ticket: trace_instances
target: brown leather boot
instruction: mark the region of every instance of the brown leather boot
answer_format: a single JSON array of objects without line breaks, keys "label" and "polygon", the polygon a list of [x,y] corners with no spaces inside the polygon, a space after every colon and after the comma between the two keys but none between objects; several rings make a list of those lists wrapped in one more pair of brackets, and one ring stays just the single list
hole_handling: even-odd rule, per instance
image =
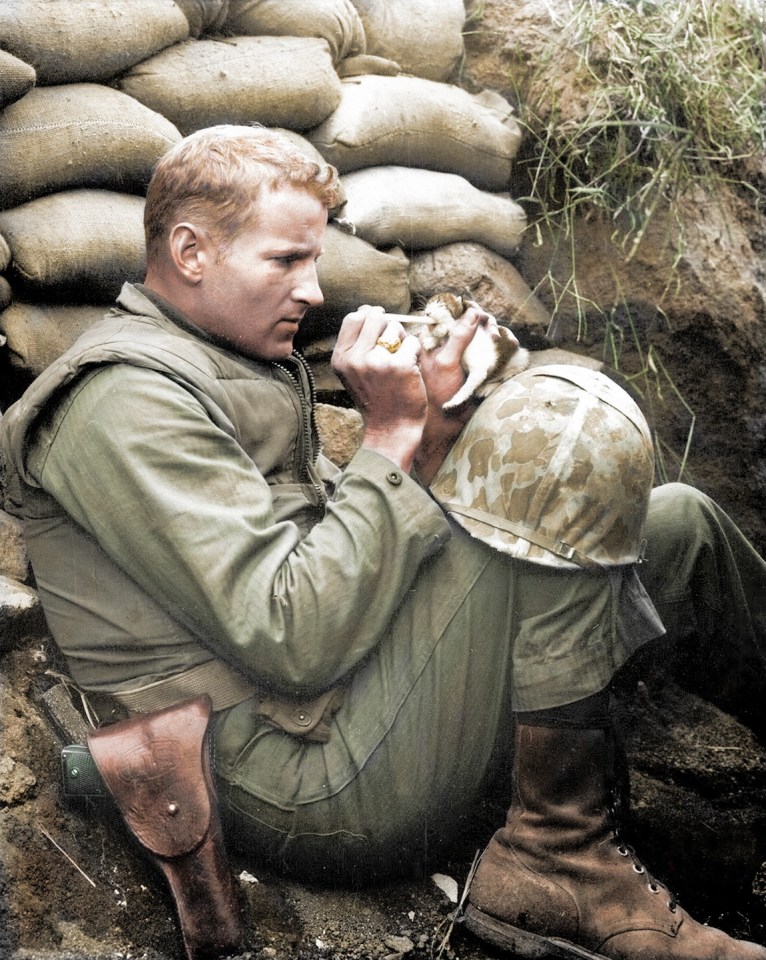
[{"label": "brown leather boot", "polygon": [[723,932],[696,922],[677,904],[667,888],[655,880],[618,836],[611,802],[615,735],[607,729],[564,729],[519,725],[516,734],[514,767],[515,793],[505,826],[496,832],[483,854],[470,887],[465,923],[476,935],[522,958],[581,958],[619,960],[766,960],[766,947],[732,939]]}]

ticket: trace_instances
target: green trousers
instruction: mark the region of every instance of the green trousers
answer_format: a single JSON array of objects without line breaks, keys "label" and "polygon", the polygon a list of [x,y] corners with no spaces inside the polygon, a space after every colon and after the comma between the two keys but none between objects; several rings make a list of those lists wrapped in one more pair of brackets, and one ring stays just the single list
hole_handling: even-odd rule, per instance
[{"label": "green trousers", "polygon": [[[375,653],[354,677],[327,744],[305,743],[254,717],[249,701],[215,717],[214,760],[229,845],[254,863],[314,881],[352,882],[405,872],[425,863],[431,846],[449,843],[466,823],[492,774],[509,765],[513,711],[539,709],[576,701],[604,689],[627,660],[658,632],[634,578],[548,568],[508,559],[458,531],[446,550],[426,566]],[[647,561],[639,567],[640,577],[668,632],[660,644],[675,643],[702,676],[721,677],[718,664],[745,665],[709,694],[743,701],[748,683],[764,691],[766,638],[766,565],[726,514],[706,496],[686,485],[670,484],[654,490],[647,528]]]}]

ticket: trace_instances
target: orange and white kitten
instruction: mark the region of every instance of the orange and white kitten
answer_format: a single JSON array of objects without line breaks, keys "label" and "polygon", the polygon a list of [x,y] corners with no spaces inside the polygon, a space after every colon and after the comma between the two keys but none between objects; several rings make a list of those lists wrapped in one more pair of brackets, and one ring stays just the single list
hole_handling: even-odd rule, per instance
[{"label": "orange and white kitten", "polygon": [[[458,407],[472,396],[485,397],[501,382],[526,369],[529,363],[529,352],[520,346],[519,342],[509,328],[501,325],[493,330],[481,324],[460,359],[468,378],[459,391],[442,406],[445,410]],[[427,321],[415,327],[412,331],[419,339],[423,348],[428,351],[433,350],[443,342],[458,319],[469,308],[469,301],[448,291],[431,295],[421,313]]]}]

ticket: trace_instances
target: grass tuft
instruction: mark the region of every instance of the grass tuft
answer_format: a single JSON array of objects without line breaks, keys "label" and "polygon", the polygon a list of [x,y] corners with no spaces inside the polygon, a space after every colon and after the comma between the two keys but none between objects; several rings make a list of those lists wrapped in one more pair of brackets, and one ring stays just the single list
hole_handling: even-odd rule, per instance
[{"label": "grass tuft", "polygon": [[566,114],[559,104],[546,105],[545,119],[529,108],[521,118],[533,142],[527,161],[531,187],[527,200],[538,219],[563,221],[570,228],[574,214],[606,216],[616,224],[615,238],[631,258],[659,204],[670,206],[693,184],[711,185],[721,181],[742,183],[760,203],[764,196],[740,174],[744,163],[766,151],[766,15],[763,5],[740,0],[609,0],[581,0],[571,8],[571,16],[559,24],[559,34],[547,57],[557,57],[561,44],[577,55],[575,84],[583,93],[577,100],[579,110]]},{"label": "grass tuft", "polygon": [[[747,175],[748,164],[766,153],[766,5],[760,0],[571,0],[566,16],[551,10],[558,31],[539,60],[538,95],[522,103],[520,120],[528,135],[518,170],[527,175],[527,196],[519,198],[527,210],[530,228],[540,238],[550,236],[566,254],[569,276],[563,279],[551,270],[538,286],[546,285],[553,299],[552,327],[564,302],[575,305],[579,338],[587,332],[587,317],[597,315],[606,323],[605,351],[619,368],[619,347],[609,315],[580,291],[577,268],[577,222],[597,218],[610,225],[611,237],[626,265],[634,256],[659,209],[675,227],[675,254],[669,258],[666,291],[673,286],[684,243],[684,222],[679,203],[690,191],[702,188],[713,203],[721,187],[734,185],[751,193],[755,205],[764,203],[763,189]],[[685,449],[678,459],[679,478],[685,471],[695,418],[652,346],[642,350],[636,331],[632,339],[644,364],[640,376],[647,392],[662,401],[663,384],[691,417]],[[567,77],[567,97],[556,101],[556,84],[547,82],[563,57],[572,68]],[[629,315],[629,306],[623,299],[617,309]]]}]

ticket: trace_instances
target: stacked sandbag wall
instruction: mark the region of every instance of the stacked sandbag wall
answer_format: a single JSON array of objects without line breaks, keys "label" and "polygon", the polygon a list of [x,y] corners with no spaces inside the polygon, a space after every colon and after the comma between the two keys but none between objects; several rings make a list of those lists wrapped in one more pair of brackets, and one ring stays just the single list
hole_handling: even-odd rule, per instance
[{"label": "stacked sandbag wall", "polygon": [[227,0],[4,0],[0,7],[0,322],[7,401],[110,305],[124,280],[141,280],[144,264],[142,218],[144,193],[154,162],[170,145],[194,130],[220,123],[259,123],[288,131],[308,151],[338,167],[348,199],[340,222],[331,223],[319,274],[327,302],[308,321],[303,341],[331,340],[343,315],[362,303],[380,303],[393,312],[408,312],[438,286],[464,286],[486,298],[498,290],[502,302],[489,304],[502,320],[541,327],[548,318],[511,264],[525,224],[523,210],[508,193],[512,163],[522,136],[510,104],[494,92],[469,93],[454,80],[463,49],[464,0]]}]

